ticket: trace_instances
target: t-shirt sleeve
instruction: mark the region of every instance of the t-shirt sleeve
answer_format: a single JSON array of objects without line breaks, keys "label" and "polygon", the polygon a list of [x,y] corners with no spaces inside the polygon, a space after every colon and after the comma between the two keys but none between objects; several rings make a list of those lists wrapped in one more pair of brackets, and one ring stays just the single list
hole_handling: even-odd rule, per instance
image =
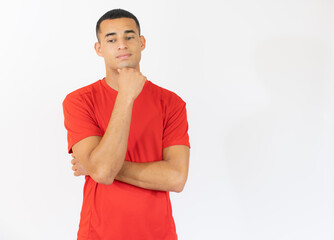
[{"label": "t-shirt sleeve", "polygon": [[72,148],[74,144],[87,137],[96,135],[99,136],[104,136],[96,121],[93,117],[92,114],[84,100],[79,96],[74,96],[68,95],[63,102],[64,124],[67,130],[68,150],[69,153],[72,153]]},{"label": "t-shirt sleeve", "polygon": [[189,138],[188,131],[188,124],[187,117],[186,104],[180,97],[175,94],[173,94],[171,99],[168,101],[168,105],[166,107],[166,114],[164,124],[163,137],[162,142],[163,148],[174,145],[185,145],[190,148]]}]

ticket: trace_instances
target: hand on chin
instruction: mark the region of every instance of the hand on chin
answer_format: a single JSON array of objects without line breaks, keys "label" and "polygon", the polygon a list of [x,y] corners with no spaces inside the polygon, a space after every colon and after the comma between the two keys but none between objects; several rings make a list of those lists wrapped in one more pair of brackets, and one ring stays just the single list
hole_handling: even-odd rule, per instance
[{"label": "hand on chin", "polygon": [[119,69],[126,68],[134,68],[134,66],[129,62],[123,62],[119,64],[118,67]]}]

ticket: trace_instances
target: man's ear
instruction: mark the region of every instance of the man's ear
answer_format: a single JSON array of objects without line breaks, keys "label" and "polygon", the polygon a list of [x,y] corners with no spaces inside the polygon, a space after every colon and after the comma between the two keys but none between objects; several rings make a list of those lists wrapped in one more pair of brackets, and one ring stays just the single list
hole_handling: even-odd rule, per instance
[{"label": "man's ear", "polygon": [[141,51],[145,49],[146,45],[146,40],[144,36],[142,34],[140,37],[141,47]]},{"label": "man's ear", "polygon": [[101,44],[99,42],[95,42],[94,46],[95,52],[96,50],[97,55],[103,57],[101,50]]}]

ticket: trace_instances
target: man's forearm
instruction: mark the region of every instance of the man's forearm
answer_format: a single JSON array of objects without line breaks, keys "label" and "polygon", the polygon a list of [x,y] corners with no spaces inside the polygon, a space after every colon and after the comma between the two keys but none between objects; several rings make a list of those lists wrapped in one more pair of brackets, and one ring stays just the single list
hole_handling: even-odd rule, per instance
[{"label": "man's forearm", "polygon": [[166,160],[165,160],[151,162],[141,163],[126,161],[125,160],[123,166],[121,169],[115,179],[123,182],[143,188],[147,189],[164,191],[168,191],[181,192],[178,181],[180,173]]},{"label": "man's forearm", "polygon": [[133,104],[134,100],[130,99],[124,95],[118,94],[114,106],[110,120],[104,135],[101,140],[97,147],[93,150],[90,156],[90,161],[92,165],[97,166],[95,173],[100,182],[107,184],[111,184],[121,168],[123,164],[125,158],[127,147],[129,133],[130,127]]}]

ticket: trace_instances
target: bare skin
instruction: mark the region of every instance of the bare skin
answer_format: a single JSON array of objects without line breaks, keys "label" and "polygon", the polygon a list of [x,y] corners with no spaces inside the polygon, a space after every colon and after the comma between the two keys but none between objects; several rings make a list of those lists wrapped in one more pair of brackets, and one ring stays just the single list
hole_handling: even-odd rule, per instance
[{"label": "bare skin", "polygon": [[118,91],[118,83],[117,79],[119,74],[118,69],[127,68],[131,68],[140,72],[140,67],[139,63],[141,59],[141,53],[145,48],[146,41],[143,35],[140,36],[134,20],[127,18],[118,18],[120,19],[107,20],[103,21],[100,26],[99,41],[95,43],[94,47],[97,55],[104,58],[106,71],[106,82],[113,88]]}]

